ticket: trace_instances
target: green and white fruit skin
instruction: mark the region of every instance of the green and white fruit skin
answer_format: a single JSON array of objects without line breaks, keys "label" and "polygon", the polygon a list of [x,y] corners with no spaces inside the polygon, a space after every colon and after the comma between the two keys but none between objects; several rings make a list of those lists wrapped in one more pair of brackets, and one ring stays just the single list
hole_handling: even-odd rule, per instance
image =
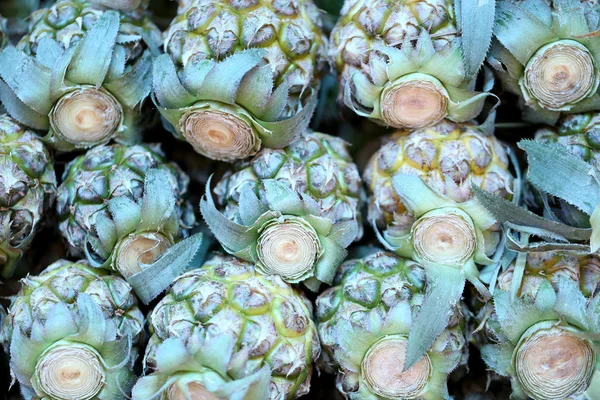
[{"label": "green and white fruit skin", "polygon": [[168,55],[160,56],[154,64],[154,88],[159,110],[170,124],[169,128],[177,137],[190,143],[197,152],[213,159],[229,162],[255,155],[261,148],[281,148],[291,143],[306,129],[316,104],[316,95],[321,75],[325,72],[327,40],[322,31],[322,16],[312,0],[283,1],[279,0],[245,0],[232,2],[224,0],[210,2],[193,0],[181,3],[179,12],[166,34],[165,51]]},{"label": "green and white fruit skin", "polygon": [[0,176],[0,270],[2,278],[10,278],[14,272],[16,265],[23,253],[28,249],[46,211],[54,201],[57,183],[53,165],[53,160],[45,146],[35,133],[25,128],[6,114],[1,114],[0,119],[0,168],[2,172]]},{"label": "green and white fruit skin", "polygon": [[[289,283],[302,283],[315,292],[322,282],[330,284],[337,268],[345,256],[347,247],[362,237],[361,196],[361,183],[359,173],[349,154],[346,143],[340,139],[320,133],[307,132],[289,146],[279,150],[263,149],[254,158],[240,163],[219,182],[214,191],[221,209],[216,209],[208,197],[201,202],[201,210],[209,227],[226,250],[237,257],[256,264],[256,268],[262,273],[279,276]],[[240,233],[234,235],[230,234],[232,228]]]},{"label": "green and white fruit skin", "polygon": [[450,399],[446,385],[448,375],[459,365],[466,362],[466,341],[464,335],[464,319],[459,307],[455,307],[448,325],[430,348],[415,365],[404,372],[408,339],[414,317],[421,306],[427,286],[424,269],[416,262],[385,252],[377,252],[364,258],[347,261],[341,266],[333,287],[321,294],[316,302],[319,335],[326,355],[323,359],[327,370],[337,373],[337,389],[350,399]]},{"label": "green and white fruit skin", "polygon": [[566,115],[559,120],[555,127],[545,127],[538,130],[535,136],[535,141],[554,143],[560,144],[566,147],[570,153],[589,163],[597,168],[600,168],[600,113],[582,113],[580,114],[572,114]]},{"label": "green and white fruit skin", "polygon": [[[445,118],[462,122],[475,118],[481,111],[487,94],[474,92],[470,83],[475,77],[483,59],[476,60],[477,68],[469,68],[466,63],[471,54],[464,49],[467,34],[463,35],[457,19],[458,7],[454,1],[442,0],[413,2],[393,0],[354,0],[345,2],[340,17],[331,35],[330,63],[340,76],[340,99],[358,114],[372,119],[384,125],[399,128],[415,129],[433,125]],[[470,23],[478,25],[462,29],[468,34],[489,22],[487,28],[481,27],[479,43],[485,53],[491,39],[493,4],[486,14],[487,18],[470,18]],[[482,10],[489,7],[483,4]]]},{"label": "green and white fruit skin", "polygon": [[143,341],[144,316],[139,309],[131,288],[124,280],[97,269],[82,261],[74,263],[66,260],[61,260],[51,265],[38,276],[29,276],[23,280],[22,289],[13,300],[2,329],[2,341],[6,351],[10,353],[11,372],[20,384],[24,399],[43,398],[80,399],[127,399],[135,378],[133,367],[138,355],[138,347]]},{"label": "green and white fruit skin", "polygon": [[523,254],[524,269],[523,278],[516,281],[519,260],[498,278],[498,287],[493,303],[488,303],[478,315],[483,345],[481,351],[483,359],[494,372],[511,380],[514,398],[542,400],[559,399],[596,399],[600,385],[597,360],[599,348],[597,337],[600,328],[597,317],[600,300],[597,289],[600,272],[599,262],[596,256],[584,256],[576,257],[563,253]]},{"label": "green and white fruit skin", "polygon": [[309,393],[313,364],[319,356],[320,348],[317,331],[312,319],[310,301],[278,277],[261,275],[252,264],[229,256],[216,255],[201,268],[188,272],[177,279],[168,293],[159,303],[149,316],[150,328],[153,335],[146,350],[145,363],[150,373],[136,384],[132,395],[135,400],[155,398],[174,400],[183,398],[186,391],[200,393],[211,399],[224,398],[257,399],[293,399]]},{"label": "green and white fruit skin", "polygon": [[[0,54],[1,76],[0,95],[7,110],[13,118],[30,127],[48,132],[44,139],[59,151],[70,151],[88,148],[114,140],[127,143],[139,142],[140,138],[141,105],[151,92],[152,84],[151,70],[153,56],[159,53],[161,36],[159,30],[140,9],[126,13],[96,8],[89,2],[80,0],[62,0],[46,9],[40,9],[32,14],[29,30],[16,47],[8,47]],[[32,85],[23,85],[22,81],[31,81]]]},{"label": "green and white fruit skin", "polygon": [[496,40],[492,47],[488,61],[495,70],[505,89],[519,96],[524,107],[524,118],[530,121],[554,125],[561,114],[586,112],[600,109],[600,54],[598,50],[600,43],[600,36],[596,34],[600,27],[600,14],[597,1],[551,1],[537,2],[530,0],[521,1],[503,0],[497,4],[495,34]]},{"label": "green and white fruit skin", "polygon": [[[79,257],[85,256],[92,265],[118,271],[131,282],[130,278],[157,260],[177,243],[188,236],[188,231],[195,223],[194,213],[189,203],[184,200],[190,179],[175,163],[167,163],[157,145],[142,145],[128,146],[115,144],[95,147],[68,164],[58,191],[56,210],[59,222],[59,230],[69,246],[70,254]],[[131,284],[144,302],[150,301],[141,291],[145,285]],[[165,289],[183,270],[179,271],[163,284]],[[160,275],[168,275],[166,271],[160,271]],[[155,297],[158,293],[154,292],[150,297]]]}]

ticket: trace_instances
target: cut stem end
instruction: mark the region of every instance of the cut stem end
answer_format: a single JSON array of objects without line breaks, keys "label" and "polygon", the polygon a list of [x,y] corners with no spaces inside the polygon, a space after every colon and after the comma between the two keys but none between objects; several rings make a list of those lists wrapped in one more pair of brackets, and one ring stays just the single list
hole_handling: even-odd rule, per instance
[{"label": "cut stem end", "polygon": [[515,355],[517,376],[524,389],[534,398],[542,400],[569,398],[586,390],[589,384],[594,369],[595,359],[595,354],[589,342],[559,327],[554,327],[550,329],[541,330],[524,340]]},{"label": "cut stem end", "polygon": [[384,398],[402,398],[411,399],[418,398],[430,377],[432,367],[428,354],[424,356],[408,370],[403,372],[408,342],[406,338],[384,338],[371,347],[362,362],[362,372],[363,378],[373,393]]},{"label": "cut stem end", "polygon": [[265,228],[259,237],[257,249],[259,259],[265,267],[268,273],[281,276],[285,280],[293,280],[305,275],[308,272],[312,270],[320,247],[318,237],[315,232],[304,225],[290,220],[286,220],[272,224]]},{"label": "cut stem end", "polygon": [[578,43],[569,41],[561,41],[541,48],[532,58],[526,66],[524,77],[524,85],[533,98],[537,99],[540,105],[548,110],[559,111],[584,99],[591,96],[597,87],[599,78],[593,57],[587,49]]},{"label": "cut stem end", "polygon": [[447,215],[426,216],[417,221],[413,227],[413,240],[415,251],[425,260],[441,264],[450,265],[461,265],[473,255],[475,251],[477,242],[476,237],[476,233],[472,225],[459,216],[454,214],[445,214]]},{"label": "cut stem end", "polygon": [[36,366],[36,373],[40,389],[50,397],[58,399],[92,399],[101,391],[105,383],[105,373],[98,354],[93,350],[81,347],[61,346],[47,351],[39,360]]},{"label": "cut stem end", "polygon": [[195,110],[182,117],[182,132],[187,141],[192,145],[197,152],[211,159],[230,162],[254,155],[258,150],[256,133],[250,124],[232,114],[214,110],[207,110],[199,111]]},{"label": "cut stem end", "polygon": [[172,244],[166,237],[158,233],[152,233],[150,234],[143,234],[127,237],[119,247],[116,265],[116,269],[120,272],[123,277],[128,278],[134,275],[142,270],[139,264],[151,264],[170,248]]},{"label": "cut stem end", "polygon": [[432,82],[415,80],[402,83],[395,87],[385,94],[381,102],[382,118],[386,124],[396,128],[402,128],[415,129],[433,125],[441,121],[447,114],[448,97],[443,91]]},{"label": "cut stem end", "polygon": [[66,94],[58,100],[50,114],[50,123],[55,133],[66,141],[83,148],[106,142],[118,131],[123,118],[123,110],[116,98],[102,88],[98,89],[94,87],[86,87]]}]

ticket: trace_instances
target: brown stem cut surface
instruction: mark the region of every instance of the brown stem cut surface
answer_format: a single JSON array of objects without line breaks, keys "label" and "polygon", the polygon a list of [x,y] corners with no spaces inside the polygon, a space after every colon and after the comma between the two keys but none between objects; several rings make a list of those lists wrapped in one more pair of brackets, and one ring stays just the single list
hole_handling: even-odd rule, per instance
[{"label": "brown stem cut surface", "polygon": [[[203,385],[197,382],[191,382],[187,384],[187,388],[189,396],[189,399],[196,400],[219,400],[219,398],[212,393],[207,390]],[[168,400],[188,400],[188,398],[178,385],[176,384],[171,385],[167,393]]]},{"label": "brown stem cut surface", "polygon": [[437,87],[433,83],[424,81],[407,81],[394,88],[385,95],[381,102],[382,117],[385,123],[393,127],[415,129],[433,125],[441,121],[447,114],[447,106],[448,100],[446,95]]},{"label": "brown stem cut surface", "polygon": [[431,363],[428,354],[421,358],[417,363],[407,370],[403,371],[407,347],[407,339],[396,338],[381,341],[377,343],[370,349],[362,363],[362,371],[363,377],[373,392],[378,395],[387,398],[402,398],[411,399],[418,398],[422,390],[427,384],[431,371]]},{"label": "brown stem cut surface", "polygon": [[425,217],[418,221],[413,228],[413,241],[416,252],[422,257],[429,261],[445,264],[459,264],[470,258],[475,251],[476,243],[476,234],[472,226],[459,216],[450,214],[442,216]]},{"label": "brown stem cut surface", "polygon": [[156,260],[172,246],[169,240],[161,234],[155,233],[156,234],[134,236],[128,237],[119,248],[116,266],[117,270],[126,278],[130,277],[141,271],[139,264],[150,264]]},{"label": "brown stem cut surface", "polygon": [[209,158],[217,160],[230,162],[240,159],[246,158],[256,153],[256,134],[253,128],[245,121],[231,114],[213,110],[204,110],[202,111],[195,111],[183,116],[182,132],[187,141],[192,145],[197,152],[204,155]]}]

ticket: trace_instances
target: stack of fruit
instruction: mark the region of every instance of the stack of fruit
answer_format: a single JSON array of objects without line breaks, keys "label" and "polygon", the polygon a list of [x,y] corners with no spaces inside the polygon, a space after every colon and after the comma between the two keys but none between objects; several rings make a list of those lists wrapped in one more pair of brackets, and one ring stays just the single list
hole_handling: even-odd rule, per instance
[{"label": "stack of fruit", "polygon": [[0,121],[0,304],[0,337],[3,348],[0,388],[10,398],[38,399],[239,400],[348,398],[353,399],[600,399],[600,185],[600,5],[597,0],[431,0],[181,0],[175,5],[163,0],[9,0],[0,9]]}]

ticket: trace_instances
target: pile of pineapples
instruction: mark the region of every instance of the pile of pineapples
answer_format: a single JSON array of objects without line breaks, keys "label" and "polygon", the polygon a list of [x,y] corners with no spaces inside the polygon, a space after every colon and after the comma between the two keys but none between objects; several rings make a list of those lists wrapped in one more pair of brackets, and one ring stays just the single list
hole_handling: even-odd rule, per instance
[{"label": "pile of pineapples", "polygon": [[596,0],[321,0],[149,0],[1,0],[0,5],[0,271],[0,390],[7,399],[259,400],[268,399],[524,399],[600,400],[600,3]]}]

